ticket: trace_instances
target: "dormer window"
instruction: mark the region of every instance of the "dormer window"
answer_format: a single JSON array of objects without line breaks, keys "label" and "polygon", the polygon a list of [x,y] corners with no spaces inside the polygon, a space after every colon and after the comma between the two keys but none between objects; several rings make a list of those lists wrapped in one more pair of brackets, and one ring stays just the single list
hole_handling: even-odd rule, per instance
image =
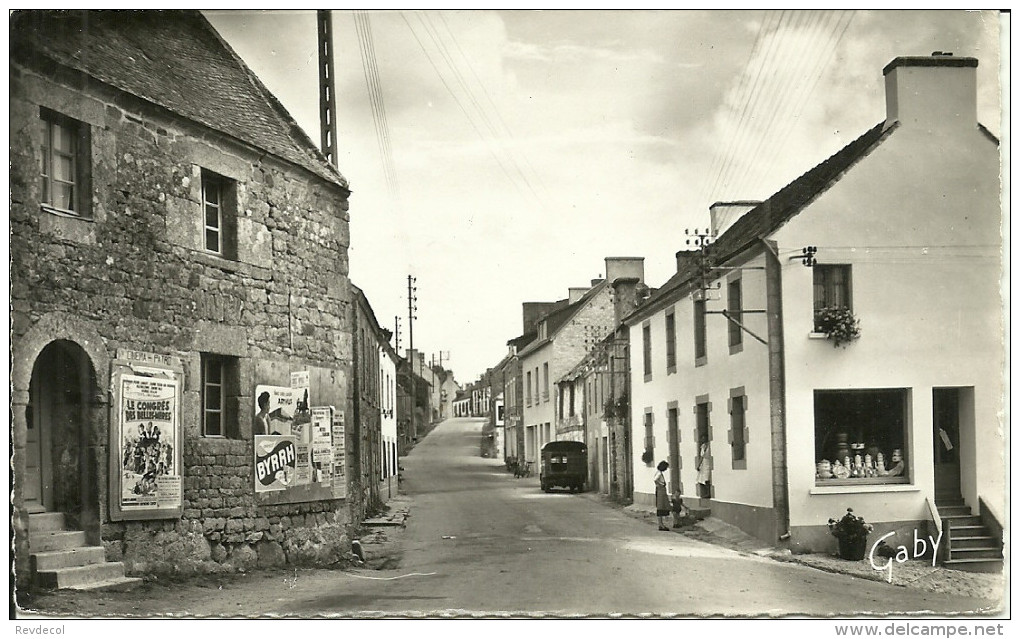
[{"label": "dormer window", "polygon": [[547,339],[547,325],[545,321],[541,321],[538,326],[538,339]]}]

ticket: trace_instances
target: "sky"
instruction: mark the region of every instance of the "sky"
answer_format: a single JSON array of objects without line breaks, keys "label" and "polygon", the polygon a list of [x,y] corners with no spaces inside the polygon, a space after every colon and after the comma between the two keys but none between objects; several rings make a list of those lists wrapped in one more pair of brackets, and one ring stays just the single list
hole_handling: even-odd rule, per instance
[{"label": "sky", "polygon": [[[350,182],[350,279],[364,290],[382,326],[393,330],[399,316],[400,350],[408,348],[408,275],[415,277],[414,347],[454,371],[461,385],[472,381],[507,355],[507,341],[522,334],[522,302],[554,301],[604,275],[605,256],[644,256],[645,282],[656,288],[673,274],[676,251],[686,248],[685,230],[708,226],[708,206],[719,200],[763,200],[885,118],[883,67],[896,57],[946,52],[978,58],[978,118],[997,137],[1002,131],[1000,99],[1000,14],[991,11],[632,11],[382,11],[366,13],[333,10],[339,169]],[[318,79],[315,11],[204,11],[210,21],[315,142],[319,140]]]}]

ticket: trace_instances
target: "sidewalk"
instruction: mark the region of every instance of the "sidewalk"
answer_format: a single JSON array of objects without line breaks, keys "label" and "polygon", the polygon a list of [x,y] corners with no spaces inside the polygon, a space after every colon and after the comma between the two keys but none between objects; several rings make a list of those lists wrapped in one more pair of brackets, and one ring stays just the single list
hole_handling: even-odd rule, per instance
[{"label": "sidewalk", "polygon": [[[847,561],[836,556],[822,553],[812,554],[794,554],[787,550],[773,547],[716,518],[709,517],[673,532],[702,541],[730,548],[739,552],[785,562],[795,563],[829,572],[849,575],[861,579],[889,582],[889,571],[875,571],[868,559],[861,561]],[[1007,585],[1006,574],[974,573],[947,569],[918,559],[894,564],[891,583],[898,586],[969,597],[982,598],[1002,602]],[[582,493],[583,497],[621,510],[632,517],[645,521],[650,525],[657,525],[654,507],[635,505],[623,506],[598,493]]]}]

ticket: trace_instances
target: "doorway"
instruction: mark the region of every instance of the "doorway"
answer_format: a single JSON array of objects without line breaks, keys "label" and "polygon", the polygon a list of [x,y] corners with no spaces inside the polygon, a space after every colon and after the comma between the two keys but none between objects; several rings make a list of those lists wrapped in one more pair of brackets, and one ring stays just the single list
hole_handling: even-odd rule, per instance
[{"label": "doorway", "polygon": [[41,351],[34,364],[29,389],[29,399],[26,409],[26,469],[24,503],[29,512],[53,511],[66,513],[69,523],[84,526],[86,522],[98,521],[98,497],[95,482],[97,461],[90,450],[88,434],[91,415],[91,398],[97,387],[89,358],[79,345],[69,341],[59,340],[50,343]]},{"label": "doorway", "polygon": [[679,440],[680,433],[678,426],[678,409],[675,405],[675,402],[671,402],[671,406],[667,409],[667,438],[669,459],[668,459],[670,475],[670,490],[671,494],[678,494],[682,492],[680,482],[680,463]]},{"label": "doorway", "polygon": [[961,494],[960,469],[960,413],[961,405],[959,388],[933,388],[933,447],[935,496],[956,497]]}]

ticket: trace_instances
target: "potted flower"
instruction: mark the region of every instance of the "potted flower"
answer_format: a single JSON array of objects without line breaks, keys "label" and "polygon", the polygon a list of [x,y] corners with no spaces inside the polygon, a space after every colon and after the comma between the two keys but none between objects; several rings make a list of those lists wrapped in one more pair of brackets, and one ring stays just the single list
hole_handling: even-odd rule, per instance
[{"label": "potted flower", "polygon": [[839,555],[842,559],[858,561],[863,559],[866,553],[867,540],[868,536],[873,530],[873,526],[865,521],[863,517],[854,515],[852,508],[848,508],[846,513],[838,520],[830,518],[828,522],[828,528],[831,534],[836,537]]},{"label": "potted flower", "polygon": [[824,333],[828,339],[833,342],[834,347],[843,346],[858,338],[860,334],[860,322],[848,308],[822,308],[816,312],[815,321],[815,328],[816,332]]}]

